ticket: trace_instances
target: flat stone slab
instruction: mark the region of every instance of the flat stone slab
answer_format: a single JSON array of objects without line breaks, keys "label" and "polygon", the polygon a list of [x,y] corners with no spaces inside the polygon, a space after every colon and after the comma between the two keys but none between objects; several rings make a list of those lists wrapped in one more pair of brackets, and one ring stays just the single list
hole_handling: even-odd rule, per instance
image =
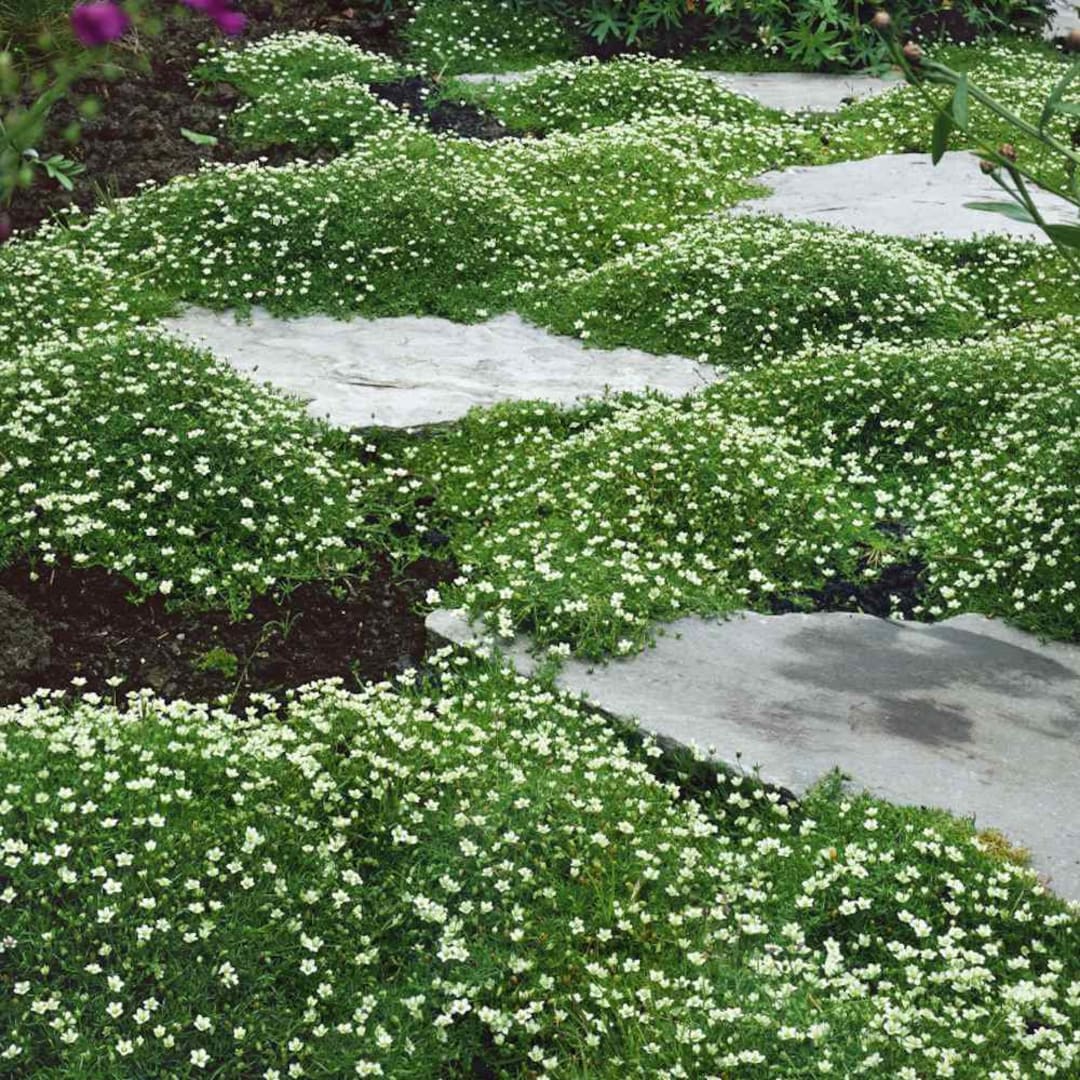
[{"label": "flat stone slab", "polygon": [[195,308],[161,323],[166,330],[204,346],[238,370],[306,400],[309,413],[343,427],[381,426],[407,428],[460,419],[474,406],[489,406],[501,401],[538,399],[563,404],[612,392],[653,390],[678,397],[724,377],[720,369],[677,356],[658,356],[631,349],[586,349],[579,340],[550,334],[515,315],[504,315],[481,324],[465,325],[434,317],[407,317],[340,321],[320,315],[284,321],[256,308],[250,322],[238,322],[232,312],[217,313]]},{"label": "flat stone slab", "polygon": [[487,84],[508,85],[525,81],[532,77],[535,69],[529,70],[494,73],[465,73],[453,76],[451,80],[469,84],[483,85]]},{"label": "flat stone slab", "polygon": [[[829,613],[770,616],[744,612],[728,620],[685,618],[666,626],[654,649],[600,666],[569,660],[558,677],[559,685],[608,713],[635,721],[658,737],[707,749],[717,761],[759,768],[762,779],[800,793],[838,766],[858,786],[893,802],[940,807],[975,819],[978,828],[996,827],[1032,852],[1033,863],[1062,897],[1080,900],[1080,648],[1039,639],[983,616],[964,615],[935,624],[901,623],[858,614]],[[432,633],[459,644],[482,641],[459,612],[440,610],[427,617]],[[537,665],[524,638],[499,646],[522,673],[534,673]]]},{"label": "flat stone slab", "polygon": [[[978,157],[966,152],[948,152],[935,167],[928,154],[883,155],[867,159],[817,166],[801,166],[762,174],[757,180],[772,190],[770,195],[739,204],[731,213],[763,213],[894,236],[939,235],[959,239],[991,234],[1001,234],[1050,243],[1038,227],[997,213],[969,209],[965,204],[972,201],[1004,201],[1008,198],[995,182],[980,171]],[[1076,209],[1061,199],[1039,191],[1034,200],[1047,221],[1076,224]]]},{"label": "flat stone slab", "polygon": [[1047,37],[1065,37],[1073,30],[1080,30],[1080,7],[1071,0],[1056,0],[1053,17],[1047,32]]},{"label": "flat stone slab", "polygon": [[[880,77],[861,73],[809,73],[787,72],[745,73],[700,70],[686,67],[687,72],[715,82],[736,93],[754,100],[767,107],[790,112],[833,112],[853,101],[883,93],[904,84],[899,76]],[[476,84],[512,84],[527,80],[534,72],[526,71],[494,74],[475,73],[456,76],[458,81]]]},{"label": "flat stone slab", "polygon": [[702,74],[735,93],[752,99],[764,106],[787,112],[834,112],[855,101],[880,95],[903,85],[904,81],[899,75],[882,77],[860,73],[809,73],[785,72],[741,73],[709,71]]}]

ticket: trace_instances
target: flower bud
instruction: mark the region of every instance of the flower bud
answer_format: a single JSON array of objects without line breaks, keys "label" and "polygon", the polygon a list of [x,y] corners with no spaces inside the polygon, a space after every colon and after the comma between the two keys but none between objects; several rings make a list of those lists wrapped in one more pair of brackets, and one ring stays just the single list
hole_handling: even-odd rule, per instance
[{"label": "flower bud", "polygon": [[994,163],[983,158],[980,162],[980,168],[983,174],[989,175],[993,173],[997,167]]},{"label": "flower bud", "polygon": [[130,25],[130,18],[120,6],[110,0],[101,0],[101,2],[84,3],[76,5],[71,12],[70,19],[73,32],[82,45],[92,48],[105,45],[122,37]]},{"label": "flower bud", "polygon": [[905,58],[912,66],[918,66],[922,61],[924,54],[920,46],[914,42],[909,42],[904,45],[902,52]]},{"label": "flower bud", "polygon": [[999,146],[998,151],[1000,155],[1008,161],[1015,162],[1018,156],[1016,148],[1011,144],[1006,143]]},{"label": "flower bud", "polygon": [[892,21],[891,17],[888,12],[879,9],[871,19],[871,25],[877,30],[882,32],[887,30],[891,27]]}]

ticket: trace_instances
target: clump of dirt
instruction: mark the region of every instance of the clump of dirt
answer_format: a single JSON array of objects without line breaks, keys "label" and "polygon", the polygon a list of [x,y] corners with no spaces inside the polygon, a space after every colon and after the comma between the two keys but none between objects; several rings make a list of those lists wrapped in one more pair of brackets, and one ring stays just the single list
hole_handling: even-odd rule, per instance
[{"label": "clump of dirt", "polygon": [[30,610],[7,591],[0,589],[0,699],[15,688],[15,679],[21,675],[36,676],[48,668],[50,661],[51,639],[40,622]]},{"label": "clump of dirt", "polygon": [[[905,619],[916,618],[916,610],[922,603],[926,564],[916,559],[881,565],[869,554],[861,558],[857,580],[836,579],[829,581],[822,589],[808,590],[795,596],[772,596],[769,601],[773,615],[808,610],[816,612],[859,612],[881,617],[899,616]],[[876,526],[879,533],[899,540],[910,533],[909,528],[901,523],[883,522]],[[863,576],[866,570],[876,571],[868,576]]]},{"label": "clump of dirt", "polygon": [[837,611],[860,612],[881,617],[898,616],[908,619],[915,617],[915,609],[920,603],[925,565],[916,561],[901,563],[895,563],[883,568],[875,577],[855,581],[835,580],[828,582],[822,590],[809,590],[805,595],[811,602],[812,610],[820,612]]},{"label": "clump of dirt", "polygon": [[[44,158],[58,152],[85,165],[85,172],[74,178],[73,192],[40,175],[32,189],[19,191],[7,214],[16,233],[30,231],[72,205],[87,211],[108,199],[131,195],[146,181],[162,183],[178,175],[194,172],[207,162],[241,162],[264,158],[277,165],[297,155],[289,148],[255,151],[238,148],[224,137],[215,146],[195,145],[180,130],[217,135],[222,116],[231,112],[240,99],[236,91],[226,84],[196,89],[188,83],[188,74],[201,57],[197,46],[215,35],[210,21],[194,16],[168,19],[164,32],[146,43],[146,72],[131,71],[113,81],[86,79],[74,86],[72,99],[60,102],[51,113],[48,138],[37,148]],[[403,47],[397,33],[408,11],[383,12],[382,5],[365,0],[313,0],[303,3],[277,3],[249,2],[238,5],[250,21],[243,40],[257,40],[269,34],[294,30],[314,30],[341,36],[368,50],[397,55]],[[89,120],[78,117],[77,102],[95,96],[103,105],[99,115]],[[60,133],[78,119],[83,129],[78,143],[70,145]]]},{"label": "clump of dirt", "polygon": [[391,104],[406,108],[411,116],[424,121],[437,133],[447,133],[480,140],[493,140],[522,137],[510,131],[495,117],[472,105],[439,100],[436,83],[418,76],[396,81],[373,84],[368,88],[377,97]]},{"label": "clump of dirt", "polygon": [[[420,607],[428,590],[448,581],[458,572],[452,563],[425,557],[398,571],[381,556],[360,576],[302,584],[280,600],[265,596],[254,599],[244,619],[233,621],[226,612],[168,612],[160,597],[136,605],[127,599],[133,589],[127,580],[100,568],[79,569],[67,562],[40,568],[36,581],[26,560],[0,571],[0,625],[14,611],[11,649],[0,638],[0,704],[11,703],[39,688],[76,688],[108,696],[147,686],[168,699],[213,700],[226,694],[235,708],[243,708],[254,691],[274,693],[318,679],[339,676],[351,683],[382,680],[421,663],[428,640]],[[106,681],[115,677],[124,680],[117,689]]]}]

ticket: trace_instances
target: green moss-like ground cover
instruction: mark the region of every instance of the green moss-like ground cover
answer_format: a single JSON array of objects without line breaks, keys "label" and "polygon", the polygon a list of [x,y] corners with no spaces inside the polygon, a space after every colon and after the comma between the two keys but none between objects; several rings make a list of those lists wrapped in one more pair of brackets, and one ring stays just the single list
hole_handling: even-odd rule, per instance
[{"label": "green moss-like ground cover", "polygon": [[307,579],[332,576],[357,568],[380,533],[370,522],[396,509],[394,497],[373,492],[371,469],[362,467],[350,436],[309,419],[296,404],[256,386],[223,363],[158,334],[132,330],[89,342],[39,346],[0,367],[0,564],[28,554],[48,566],[64,555],[80,566],[101,566],[131,580],[137,600],[158,593],[173,602],[243,613],[253,596]]},{"label": "green moss-like ground cover", "polygon": [[449,435],[415,445],[403,461],[437,493],[437,511],[449,519],[468,579],[444,593],[444,601],[485,615],[493,629],[507,635],[523,624],[557,656],[573,650],[596,656],[639,649],[657,620],[753,607],[768,612],[776,599],[797,600],[831,580],[873,580],[892,562],[926,561],[924,616],[979,610],[1061,638],[1076,636],[1076,490],[1068,479],[1077,466],[1077,391],[1080,387],[1080,331],[1074,318],[968,343],[816,348],[766,364],[677,403],[631,398],[568,415],[529,403],[475,413]]},{"label": "green moss-like ground cover", "polygon": [[814,1074],[920,1076],[944,1069],[958,1077],[1069,1074],[1076,1062],[1080,975],[1075,921],[1018,866],[991,853],[969,826],[936,813],[845,797],[830,783],[795,805],[741,777],[716,776],[706,797],[682,798],[656,748],[624,743],[603,720],[529,681],[444,656],[427,684],[374,687],[354,695],[326,683],[236,717],[205,706],[134,696],[124,706],[39,700],[0,711],[1,822],[5,830],[3,1068],[46,1078],[145,1075],[446,1077],[485,1071],[499,1075],[796,1077]]},{"label": "green moss-like ground cover", "polygon": [[520,82],[477,84],[451,82],[444,92],[451,99],[475,103],[491,111],[511,130],[546,134],[558,131],[577,132],[655,116],[682,117],[693,115],[723,122],[754,120],[780,126],[789,123],[786,117],[701,77],[678,61],[657,59],[647,56],[627,56],[603,63],[593,58],[549,64],[533,68]]},{"label": "green moss-like ground cover", "polygon": [[576,54],[578,44],[559,21],[536,9],[525,11],[512,0],[419,0],[413,7],[413,15],[405,30],[411,59],[436,74],[454,74],[472,71],[514,71],[545,62],[567,59]]}]

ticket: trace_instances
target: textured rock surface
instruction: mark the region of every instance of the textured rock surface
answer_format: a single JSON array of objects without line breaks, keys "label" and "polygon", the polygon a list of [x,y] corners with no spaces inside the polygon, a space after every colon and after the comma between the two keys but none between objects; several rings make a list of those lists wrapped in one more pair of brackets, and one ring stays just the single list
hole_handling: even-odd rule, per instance
[{"label": "textured rock surface", "polygon": [[48,634],[32,614],[19,600],[4,589],[0,589],[0,696],[6,697],[16,690],[20,693],[29,692],[29,687],[24,685],[30,676],[48,666],[52,642]]},{"label": "textured rock surface", "polygon": [[[961,616],[933,625],[892,622],[864,615],[826,614],[763,616],[749,613],[724,622],[689,617],[668,626],[654,649],[601,667],[569,661],[559,678],[560,685],[613,715],[637,719],[643,728],[670,739],[711,749],[718,760],[760,768],[763,779],[801,792],[836,766],[878,796],[904,803],[940,806],[960,815],[974,815],[978,828],[996,827],[1033,852],[1034,864],[1063,896],[1080,900],[1080,669],[1080,648],[1040,640],[982,616]],[[428,617],[429,630],[461,644],[476,637],[460,614],[439,610]],[[525,640],[505,647],[520,670],[535,670]]]},{"label": "textured rock surface", "polygon": [[[1005,195],[992,179],[980,173],[978,157],[966,152],[949,152],[936,167],[928,154],[887,155],[820,166],[802,166],[766,173],[757,179],[772,190],[770,195],[740,204],[733,212],[771,214],[896,236],[939,235],[958,238],[997,233],[1049,242],[1035,225],[1014,220],[1001,214],[968,209],[965,204],[972,201],[1004,201]],[[1040,192],[1035,199],[1042,213],[1049,221],[1076,222],[1076,210],[1063,200]]]},{"label": "textured rock surface", "polygon": [[[903,82],[898,78],[885,78],[857,73],[843,74],[774,72],[762,73],[745,73],[702,71],[687,68],[689,72],[714,81],[739,94],[753,99],[765,106],[785,111],[834,111],[853,100],[876,95],[887,91]],[[516,83],[528,77],[528,71],[498,74],[468,74],[456,77],[461,81],[469,83]]]},{"label": "textured rock surface", "polygon": [[458,419],[472,407],[490,405],[500,401],[537,399],[568,404],[579,398],[602,395],[606,391],[640,391],[651,388],[673,396],[683,395],[722,376],[715,368],[680,357],[660,357],[635,350],[587,350],[575,339],[554,336],[509,314],[482,324],[464,325],[433,317],[409,317],[343,322],[319,315],[284,321],[256,309],[250,323],[238,323],[233,314],[192,309],[179,317],[165,320],[164,328],[205,346],[239,370],[307,400],[309,411],[342,427],[382,426],[404,428]]}]

